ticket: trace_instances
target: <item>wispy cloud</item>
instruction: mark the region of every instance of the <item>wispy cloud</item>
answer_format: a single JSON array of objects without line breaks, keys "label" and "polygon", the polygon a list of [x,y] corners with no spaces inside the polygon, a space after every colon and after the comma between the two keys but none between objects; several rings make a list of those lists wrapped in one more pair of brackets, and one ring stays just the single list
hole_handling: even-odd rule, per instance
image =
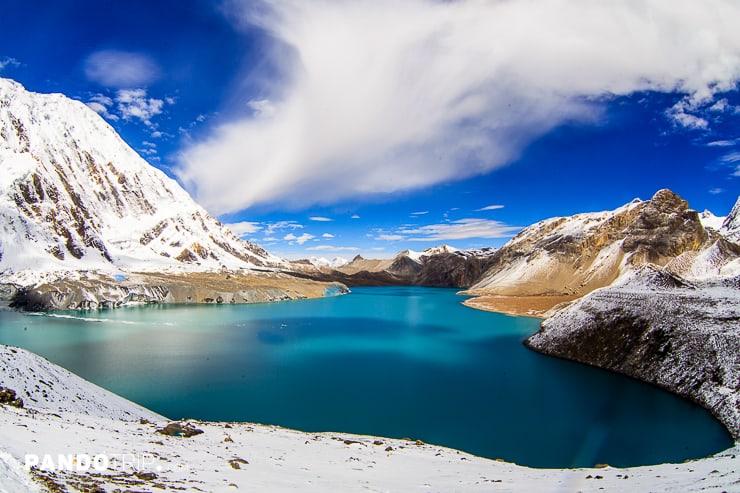
[{"label": "wispy cloud", "polygon": [[333,219],[325,217],[317,216],[313,216],[308,218],[310,221],[323,222],[331,222],[334,220]]},{"label": "wispy cloud", "polygon": [[293,230],[298,229],[302,229],[305,227],[298,222],[290,220],[292,221],[280,221],[272,223],[265,223],[263,226],[265,230],[265,234],[268,236],[274,235],[276,231],[279,231],[288,229]]},{"label": "wispy cloud", "polygon": [[103,94],[96,94],[91,96],[88,102],[86,103],[88,107],[105,118],[111,121],[115,121],[119,120],[119,116],[109,111],[113,107],[114,103],[113,99]]},{"label": "wispy cloud", "polygon": [[355,252],[360,250],[359,248],[355,247],[342,246],[322,245],[317,245],[315,246],[309,247],[305,250],[312,251],[337,252]]},{"label": "wispy cloud", "polygon": [[407,238],[403,235],[395,234],[381,233],[374,236],[374,239],[378,240],[387,241],[399,241],[404,240]]},{"label": "wispy cloud", "polygon": [[412,216],[416,216],[425,215],[429,213],[429,211],[421,211],[417,212],[413,212],[409,215]]},{"label": "wispy cloud", "polygon": [[297,236],[291,232],[283,237],[283,240],[290,241],[288,242],[299,244],[297,245],[302,245],[308,241],[315,238],[313,234],[305,233],[301,234],[303,235]]},{"label": "wispy cloud", "polygon": [[112,50],[104,50],[93,53],[86,59],[84,69],[88,79],[109,88],[116,88],[127,89],[145,87],[159,78],[161,74],[161,68],[148,56],[140,53]]},{"label": "wispy cloud", "polygon": [[384,240],[429,241],[440,241],[470,239],[474,238],[489,239],[507,238],[519,231],[521,227],[510,226],[499,221],[473,218],[467,218],[449,222],[415,227],[408,226],[400,228],[390,235],[386,234],[377,235],[375,239]]},{"label": "wispy cloud", "polygon": [[740,3],[735,0],[615,2],[603,3],[590,0],[510,1],[355,0],[349,1],[233,0],[228,5],[237,24],[265,29],[276,43],[270,68],[279,70],[266,75],[264,91],[270,112],[260,111],[222,125],[184,151],[176,173],[205,206],[216,213],[239,210],[256,203],[279,203],[290,206],[325,204],[366,195],[405,191],[488,172],[514,160],[531,141],[564,122],[597,122],[604,99],[649,90],[689,95],[689,99],[669,115],[682,125],[702,129],[705,121],[691,112],[690,101],[711,101],[716,93],[733,88],[740,69]]},{"label": "wispy cloud", "polygon": [[116,98],[117,108],[121,116],[125,120],[137,119],[149,126],[153,126],[152,118],[162,113],[164,104],[164,101],[160,99],[147,97],[147,91],[144,89],[123,89],[118,91]]},{"label": "wispy cloud", "polygon": [[489,205],[475,210],[475,212],[479,212],[486,211],[496,210],[504,208],[504,205]]},{"label": "wispy cloud", "polygon": [[731,147],[740,144],[740,139],[734,139],[732,140],[724,140],[712,141],[706,144],[707,146],[712,147]]},{"label": "wispy cloud", "polygon": [[239,237],[244,238],[262,230],[263,228],[260,224],[256,222],[243,221],[241,222],[226,224],[229,229]]},{"label": "wispy cloud", "polygon": [[336,236],[330,233],[323,233],[322,236],[322,238],[329,239],[331,239],[335,237]]},{"label": "wispy cloud", "polygon": [[2,57],[4,58],[0,58],[0,71],[4,70],[7,67],[16,67],[20,66],[20,62],[14,58],[10,57]]}]

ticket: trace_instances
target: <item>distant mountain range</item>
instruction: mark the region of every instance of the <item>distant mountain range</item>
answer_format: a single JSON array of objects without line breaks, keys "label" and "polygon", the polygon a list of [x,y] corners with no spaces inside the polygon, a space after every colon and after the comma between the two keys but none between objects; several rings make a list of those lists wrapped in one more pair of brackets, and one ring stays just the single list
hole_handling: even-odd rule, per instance
[{"label": "distant mountain range", "polygon": [[17,271],[90,270],[134,269],[144,271],[176,270],[181,271],[285,265],[284,261],[269,254],[258,246],[240,239],[193,201],[177,183],[149,164],[127,145],[101,117],[82,103],[58,94],[38,94],[26,91],[19,83],[0,78],[0,272],[7,275]]}]

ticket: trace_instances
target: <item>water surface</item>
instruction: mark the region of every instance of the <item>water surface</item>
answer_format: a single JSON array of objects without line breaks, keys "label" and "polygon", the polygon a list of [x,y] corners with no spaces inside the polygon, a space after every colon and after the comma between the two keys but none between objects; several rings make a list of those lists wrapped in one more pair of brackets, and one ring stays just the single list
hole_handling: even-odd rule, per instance
[{"label": "water surface", "polygon": [[171,418],[193,417],[205,420],[251,421],[273,424],[309,431],[337,431],[416,439],[460,449],[479,455],[540,467],[577,467],[605,463],[620,466],[656,463],[702,457],[732,445],[728,432],[706,410],[652,386],[598,369],[537,354],[524,348],[521,341],[538,329],[539,320],[488,313],[464,307],[453,289],[391,287],[354,289],[351,295],[323,299],[253,305],[159,305],[110,310],[29,315],[0,311],[0,342],[27,348],[92,381]]}]

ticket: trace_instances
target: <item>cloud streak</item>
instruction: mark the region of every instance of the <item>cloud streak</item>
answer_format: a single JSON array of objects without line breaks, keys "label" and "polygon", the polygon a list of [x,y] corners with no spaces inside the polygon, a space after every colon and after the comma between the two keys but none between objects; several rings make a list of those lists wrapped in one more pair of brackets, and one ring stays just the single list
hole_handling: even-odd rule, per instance
[{"label": "cloud streak", "polygon": [[158,79],[161,74],[161,69],[152,59],[145,55],[137,53],[114,50],[103,50],[91,54],[86,60],[84,68],[86,77],[90,80],[109,88],[127,89],[141,87],[145,87]]},{"label": "cloud streak", "polygon": [[409,241],[436,241],[459,240],[476,238],[485,239],[509,238],[522,228],[507,225],[499,221],[473,218],[468,218],[444,223],[425,225],[417,227],[404,227],[397,230],[396,239],[403,239]]},{"label": "cloud streak", "polygon": [[260,203],[296,207],[331,203],[355,197],[406,191],[489,172],[514,160],[529,142],[565,122],[592,122],[598,118],[605,99],[645,90],[679,93],[687,97],[665,115],[684,127],[702,129],[709,125],[691,110],[706,107],[717,93],[733,89],[740,75],[740,33],[735,22],[740,16],[740,4],[735,0],[660,0],[597,2],[590,0],[506,1],[464,0],[449,2],[426,0],[337,0],[281,0],[254,2],[233,0],[227,5],[236,24],[265,30],[275,42],[271,67],[278,67],[279,78],[270,77],[259,99],[243,95],[251,104],[247,115],[214,127],[209,135],[182,151],[176,174],[205,206],[216,213],[232,212]]}]

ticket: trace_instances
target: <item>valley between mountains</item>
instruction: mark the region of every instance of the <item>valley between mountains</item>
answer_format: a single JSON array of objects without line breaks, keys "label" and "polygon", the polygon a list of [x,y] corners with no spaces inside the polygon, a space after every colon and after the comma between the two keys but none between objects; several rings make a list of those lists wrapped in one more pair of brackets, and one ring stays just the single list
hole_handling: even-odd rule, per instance
[{"label": "valley between mountains", "polygon": [[[306,261],[287,261],[241,239],[194,202],[178,184],[137,155],[101,117],[81,103],[59,94],[33,94],[14,81],[0,79],[0,298],[14,307],[27,310],[79,310],[112,308],[141,303],[253,303],[341,295],[353,286],[412,285],[461,288],[470,307],[545,318],[540,330],[525,342],[533,350],[623,373],[670,390],[707,408],[725,425],[737,442],[740,437],[740,201],[723,217],[695,210],[674,191],[662,189],[646,200],[636,199],[613,210],[546,219],[526,228],[499,249],[463,250],[442,246],[420,252],[404,251],[392,259],[374,260],[358,257],[343,266],[326,266]],[[385,440],[381,449],[368,437],[311,436],[280,429],[243,424],[193,423],[207,432],[188,452],[180,437],[154,438],[154,423],[165,419],[109,394],[20,349],[0,346],[3,362],[0,385],[21,395],[35,395],[24,407],[0,406],[0,423],[7,438],[0,446],[0,491],[54,491],[53,483],[80,492],[96,481],[100,489],[128,484],[140,487],[184,487],[188,473],[166,466],[149,479],[76,475],[48,477],[22,468],[24,446],[39,439],[32,428],[54,431],[40,440],[52,449],[75,434],[89,444],[100,439],[121,447],[121,436],[136,453],[156,453],[158,458],[187,454],[197,486],[210,492],[226,487],[242,466],[226,443],[237,442],[253,451],[249,461],[262,487],[271,482],[276,492],[302,486],[315,490],[406,489],[423,481],[426,489],[483,491],[491,484],[471,483],[471,477],[504,482],[509,491],[558,490],[573,472],[536,470],[464,456],[435,447]],[[740,464],[736,448],[690,464],[605,471],[599,481],[578,484],[580,490],[660,491],[740,488]],[[300,467],[319,454],[332,458],[318,468],[323,480],[310,486],[305,483],[311,475]],[[386,476],[367,477],[354,472],[356,464],[346,462],[350,450],[357,463],[378,465]],[[53,399],[33,392],[42,376],[59,384]],[[283,457],[290,473],[282,477],[276,457]]]}]

